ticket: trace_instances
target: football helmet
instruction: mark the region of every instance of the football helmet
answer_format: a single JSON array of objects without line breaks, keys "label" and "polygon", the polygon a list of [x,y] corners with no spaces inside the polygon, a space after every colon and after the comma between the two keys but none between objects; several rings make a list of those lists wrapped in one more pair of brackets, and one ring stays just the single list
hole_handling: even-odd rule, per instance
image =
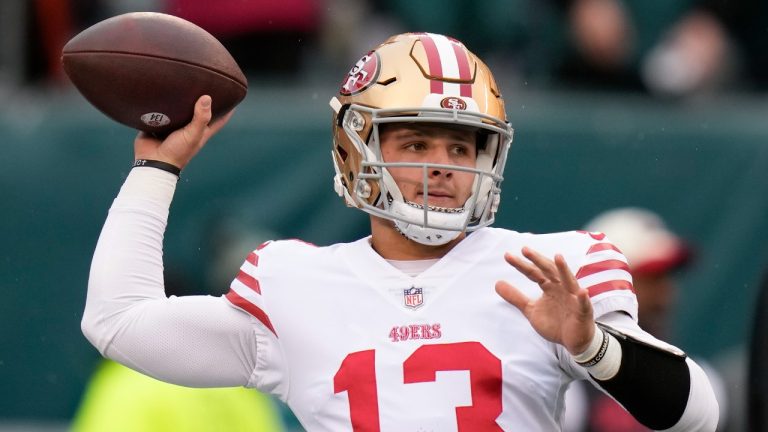
[{"label": "football helmet", "polygon": [[[398,230],[412,240],[427,245],[441,245],[453,240],[462,232],[474,230],[492,224],[499,204],[502,174],[514,132],[507,121],[503,100],[489,68],[460,42],[446,36],[428,33],[407,33],[394,36],[362,57],[345,76],[338,94],[330,102],[333,112],[333,145],[332,154],[335,170],[335,189],[348,205],[393,221]],[[387,162],[383,160],[380,149],[379,125],[387,123],[407,123],[421,122],[475,128],[484,142],[478,142],[477,161],[474,168],[426,163]],[[432,168],[472,172],[475,177],[471,195],[461,208],[451,209],[427,205],[427,175]],[[392,167],[411,167],[422,170],[424,177],[424,201],[416,203],[406,200],[388,170]]]}]

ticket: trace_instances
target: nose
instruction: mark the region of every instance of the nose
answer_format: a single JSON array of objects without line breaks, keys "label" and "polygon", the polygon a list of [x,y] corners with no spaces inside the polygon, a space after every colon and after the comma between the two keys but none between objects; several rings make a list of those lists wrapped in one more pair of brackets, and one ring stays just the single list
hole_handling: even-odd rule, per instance
[{"label": "nose", "polygon": [[[447,149],[440,148],[434,152],[431,159],[432,163],[446,165],[450,165],[452,161],[450,157],[449,152]],[[453,171],[443,168],[432,168],[430,172],[430,177],[437,177],[442,175],[449,178],[453,176]]]},{"label": "nose", "polygon": [[431,177],[438,177],[442,175],[444,175],[448,178],[452,177],[453,173],[454,172],[444,169],[433,169],[430,174]]}]

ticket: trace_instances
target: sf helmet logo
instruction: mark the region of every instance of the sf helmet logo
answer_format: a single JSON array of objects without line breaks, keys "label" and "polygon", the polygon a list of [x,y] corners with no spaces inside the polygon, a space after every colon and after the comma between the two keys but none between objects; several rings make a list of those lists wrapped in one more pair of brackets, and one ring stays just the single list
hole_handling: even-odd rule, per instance
[{"label": "sf helmet logo", "polygon": [[378,77],[380,60],[377,52],[371,51],[356,62],[349,72],[342,85],[339,93],[346,96],[357,94],[363,91],[376,81]]},{"label": "sf helmet logo", "polygon": [[462,99],[458,97],[447,97],[441,100],[440,105],[443,108],[455,110],[467,110],[467,103]]}]

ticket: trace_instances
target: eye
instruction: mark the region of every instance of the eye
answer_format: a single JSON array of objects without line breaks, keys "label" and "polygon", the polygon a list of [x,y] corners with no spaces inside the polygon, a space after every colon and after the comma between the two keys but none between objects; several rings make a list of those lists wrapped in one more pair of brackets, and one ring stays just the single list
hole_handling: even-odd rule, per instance
[{"label": "eye", "polygon": [[405,144],[404,147],[405,149],[413,151],[421,151],[426,149],[426,145],[425,143],[420,141],[415,141],[417,142],[410,142]]},{"label": "eye", "polygon": [[471,154],[470,146],[466,144],[456,144],[451,147],[451,149],[452,153],[457,155],[464,156]]}]

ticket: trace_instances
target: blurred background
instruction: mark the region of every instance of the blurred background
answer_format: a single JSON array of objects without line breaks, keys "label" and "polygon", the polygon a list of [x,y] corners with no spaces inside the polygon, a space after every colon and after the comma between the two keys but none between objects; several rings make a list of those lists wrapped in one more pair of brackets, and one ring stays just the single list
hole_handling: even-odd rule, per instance
[{"label": "blurred background", "polygon": [[[368,232],[367,215],[347,208],[333,192],[328,101],[356,60],[388,36],[405,31],[429,31],[457,37],[490,65],[502,90],[516,135],[507,165],[498,226],[520,231],[547,232],[577,229],[603,210],[631,205],[652,209],[692,248],[696,260],[678,275],[680,288],[671,315],[668,339],[721,373],[728,396],[728,413],[721,430],[746,431],[747,362],[759,285],[768,261],[768,3],[759,0],[634,2],[617,0],[220,0],[3,0],[0,4],[0,235],[4,252],[0,256],[0,431],[67,431],[100,358],[79,330],[91,256],[108,208],[131,167],[133,131],[110,120],[90,106],[67,81],[60,64],[61,47],[79,31],[107,17],[131,11],[160,11],[183,17],[210,31],[228,47],[249,78],[249,94],[230,123],[185,171],[176,194],[166,238],[166,270],[187,293],[224,293],[246,253],[267,238],[299,238],[321,245],[357,239]],[[287,430],[301,430],[286,410],[280,406]]]}]

